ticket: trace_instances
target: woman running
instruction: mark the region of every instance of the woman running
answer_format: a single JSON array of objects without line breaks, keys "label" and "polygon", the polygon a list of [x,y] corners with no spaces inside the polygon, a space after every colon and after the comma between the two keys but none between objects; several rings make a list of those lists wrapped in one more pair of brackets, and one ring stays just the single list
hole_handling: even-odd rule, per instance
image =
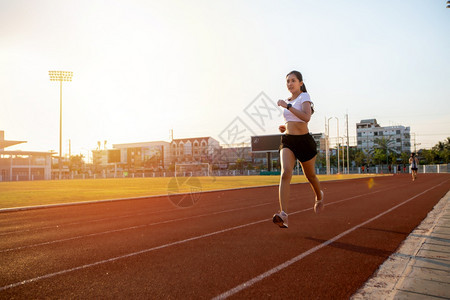
[{"label": "woman running", "polygon": [[418,162],[418,158],[416,157],[414,152],[412,152],[410,157],[409,160],[410,166],[411,164],[412,181],[415,181],[416,177],[417,179]]},{"label": "woman running", "polygon": [[273,222],[282,228],[288,228],[288,206],[290,191],[290,184],[297,158],[300,162],[303,170],[316,196],[315,198],[314,211],[317,213],[323,209],[323,191],[321,190],[320,183],[315,173],[315,162],[317,153],[316,144],[313,138],[309,133],[308,126],[311,116],[314,111],[310,97],[303,82],[302,74],[297,71],[293,71],[286,75],[287,87],[292,96],[286,100],[278,100],[277,105],[284,108],[283,116],[286,122],[285,125],[280,125],[279,129],[281,133],[285,133],[281,139],[280,151],[281,171],[281,175],[279,189],[279,194],[280,212],[273,215]]}]

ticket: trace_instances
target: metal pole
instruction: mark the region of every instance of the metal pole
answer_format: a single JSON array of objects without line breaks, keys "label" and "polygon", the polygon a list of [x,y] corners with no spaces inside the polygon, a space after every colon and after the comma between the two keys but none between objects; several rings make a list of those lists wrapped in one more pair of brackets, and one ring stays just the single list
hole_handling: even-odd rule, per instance
[{"label": "metal pole", "polygon": [[345,171],[345,150],[344,141],[344,137],[342,137],[342,172],[344,175]]},{"label": "metal pole", "polygon": [[59,178],[61,181],[62,177],[62,81],[60,81],[60,132],[59,151]]},{"label": "metal pole", "polygon": [[325,146],[326,162],[326,174],[329,175],[328,172],[328,149],[327,132],[327,119],[325,115],[325,117]]},{"label": "metal pole", "polygon": [[340,171],[340,164],[339,166],[340,161],[339,148],[339,121],[337,117],[335,117],[337,121],[337,172],[339,175]]},{"label": "metal pole", "polygon": [[329,140],[329,122],[332,117],[329,117],[327,121],[326,138],[326,146],[327,144],[326,153],[327,159],[326,161],[327,175],[330,175],[330,164],[329,147],[330,149]]},{"label": "metal pole", "polygon": [[349,166],[349,139],[348,122],[348,114],[346,114],[347,131],[347,174],[349,174],[349,169],[350,171]]}]

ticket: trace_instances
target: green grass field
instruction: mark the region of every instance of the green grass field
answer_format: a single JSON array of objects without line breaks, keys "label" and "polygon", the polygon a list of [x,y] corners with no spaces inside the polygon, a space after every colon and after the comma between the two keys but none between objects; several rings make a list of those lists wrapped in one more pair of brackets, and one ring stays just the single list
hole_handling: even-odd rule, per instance
[{"label": "green grass field", "polygon": [[[5,208],[19,207],[98,200],[137,197],[159,195],[166,195],[170,192],[186,193],[191,191],[189,186],[181,184],[176,186],[175,191],[173,185],[174,181],[170,182],[171,178],[127,178],[123,179],[98,179],[51,181],[0,182],[0,209]],[[225,177],[197,177],[197,187],[204,191],[256,186],[275,185],[279,184],[279,176],[229,176]],[[321,181],[372,177],[377,175],[364,175],[320,175],[318,176]],[[292,183],[300,183],[308,181],[303,175],[293,177]]]}]

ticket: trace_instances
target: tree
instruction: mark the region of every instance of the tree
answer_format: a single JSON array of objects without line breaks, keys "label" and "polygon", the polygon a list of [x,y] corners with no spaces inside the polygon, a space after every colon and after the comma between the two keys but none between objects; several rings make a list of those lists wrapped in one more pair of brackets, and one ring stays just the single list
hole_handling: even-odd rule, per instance
[{"label": "tree", "polygon": [[69,165],[69,169],[72,173],[72,171],[80,173],[83,169],[84,163],[84,159],[83,161],[84,156],[81,154],[73,156],[70,157]]},{"label": "tree", "polygon": [[367,160],[367,156],[362,149],[358,149],[354,155],[354,160],[356,164],[356,166],[361,166],[365,164]]},{"label": "tree", "polygon": [[326,165],[326,156],[323,152],[319,152],[316,159],[316,165],[318,165],[320,167],[325,167]]},{"label": "tree", "polygon": [[373,157],[374,163],[378,165],[379,164],[383,164],[383,162],[386,162],[386,155],[383,151],[383,150],[378,148],[374,150]]},{"label": "tree", "polygon": [[435,158],[435,163],[449,163],[450,153],[450,137],[446,137],[448,138],[445,141],[441,142],[441,141],[436,144],[431,150],[434,152]]},{"label": "tree", "polygon": [[406,153],[407,152],[402,152],[400,155],[401,162],[404,164],[408,164],[409,162],[409,160],[410,154]]},{"label": "tree", "polygon": [[383,155],[384,159],[378,162],[381,164],[385,161],[387,165],[388,163],[389,165],[388,158],[389,153],[396,152],[392,146],[393,142],[395,142],[391,139],[391,135],[387,138],[383,136],[382,138],[378,138],[373,141],[376,145],[376,150],[380,150],[378,154],[377,153],[377,158],[382,157]]}]

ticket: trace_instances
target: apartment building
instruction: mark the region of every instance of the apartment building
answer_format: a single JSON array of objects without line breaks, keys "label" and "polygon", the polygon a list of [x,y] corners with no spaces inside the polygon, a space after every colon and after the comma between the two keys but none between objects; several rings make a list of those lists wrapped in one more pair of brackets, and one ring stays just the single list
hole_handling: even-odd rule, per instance
[{"label": "apartment building", "polygon": [[356,124],[357,140],[357,149],[360,149],[366,152],[372,150],[377,146],[376,141],[378,139],[384,138],[390,141],[390,147],[398,153],[405,152],[410,152],[411,148],[410,127],[400,126],[381,126],[378,124],[376,119],[365,119]]}]

